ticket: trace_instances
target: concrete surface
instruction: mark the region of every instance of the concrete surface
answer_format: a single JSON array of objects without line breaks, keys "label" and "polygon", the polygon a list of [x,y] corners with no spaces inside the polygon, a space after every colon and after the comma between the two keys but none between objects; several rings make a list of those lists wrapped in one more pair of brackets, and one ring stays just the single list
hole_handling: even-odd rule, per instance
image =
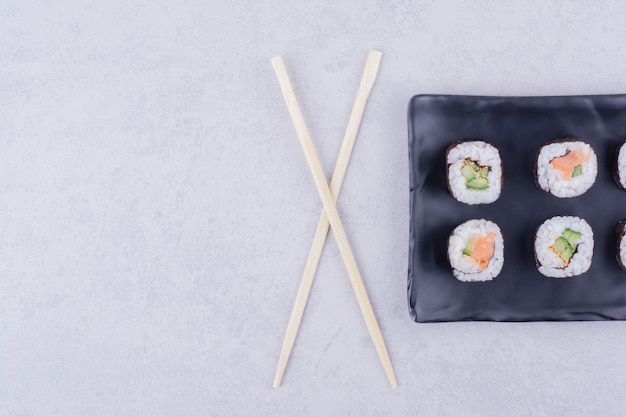
[{"label": "concrete surface", "polygon": [[[502,324],[487,323],[415,324],[409,320],[406,303],[408,200],[406,108],[410,96],[419,93],[545,95],[626,92],[626,2],[616,1],[329,1],[311,2],[119,1],[99,2],[4,0],[0,6],[0,416],[614,416],[626,416],[626,322]],[[321,206],[268,59],[282,54],[327,175],[332,171],[368,49],[384,52],[380,73],[367,108],[338,207],[381,326],[400,385],[391,390],[370,341],[333,238],[328,241],[296,344],[281,389],[271,387],[283,335]]]}]

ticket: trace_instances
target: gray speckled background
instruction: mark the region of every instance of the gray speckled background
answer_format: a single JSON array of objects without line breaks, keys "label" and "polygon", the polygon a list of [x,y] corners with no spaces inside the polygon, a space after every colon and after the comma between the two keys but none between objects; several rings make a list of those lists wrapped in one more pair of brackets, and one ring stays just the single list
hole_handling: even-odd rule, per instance
[{"label": "gray speckled background", "polygon": [[[626,3],[619,1],[373,1],[267,2],[163,1],[59,2],[6,0],[0,6],[0,416],[488,416],[626,416],[626,322],[501,324],[488,323],[416,324],[409,320],[406,303],[408,204],[406,105],[416,93],[536,95],[626,92]],[[369,338],[333,238],[328,241],[296,344],[281,389],[271,387],[283,335],[321,206],[268,59],[283,55],[326,173],[331,174],[367,52],[372,47],[384,52],[380,73],[367,108],[338,207],[380,323],[401,386],[390,389]]]}]

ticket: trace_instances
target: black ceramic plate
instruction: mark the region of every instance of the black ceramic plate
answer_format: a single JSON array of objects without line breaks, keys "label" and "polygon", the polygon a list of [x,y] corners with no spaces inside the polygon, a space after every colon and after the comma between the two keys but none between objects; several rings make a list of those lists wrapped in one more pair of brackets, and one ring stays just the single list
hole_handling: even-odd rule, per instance
[{"label": "black ceramic plate", "polygon": [[[616,147],[626,139],[626,95],[550,97],[488,97],[424,95],[413,97],[409,106],[410,207],[411,211],[408,287],[409,310],[412,318],[419,322],[475,320],[507,321],[572,320],[626,320],[626,275],[618,266],[615,255],[615,228],[619,220],[626,218],[626,192],[619,189],[612,178],[612,164]],[[555,215],[574,215],[584,218],[593,227],[595,244],[592,265],[588,272],[580,276],[564,279],[546,278],[537,271],[533,250],[534,231],[543,221]],[[489,142],[499,149],[503,164],[504,182],[500,198],[492,204],[470,206],[457,201],[447,192],[445,150],[452,142],[464,139],[479,139]],[[546,141],[562,138],[578,138],[592,145],[598,157],[598,175],[595,185],[581,197],[560,199],[538,189],[534,184],[533,167],[539,147]],[[461,223],[472,218],[483,218],[494,221],[501,227],[505,244],[502,274],[492,281],[477,283],[462,283],[452,275],[447,258],[447,243],[450,232]]]}]

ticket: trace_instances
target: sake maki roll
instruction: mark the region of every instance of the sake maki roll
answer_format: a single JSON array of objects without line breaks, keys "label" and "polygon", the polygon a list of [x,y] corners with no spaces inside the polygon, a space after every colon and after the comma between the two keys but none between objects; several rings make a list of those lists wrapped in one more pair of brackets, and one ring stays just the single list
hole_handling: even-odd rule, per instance
[{"label": "sake maki roll", "polygon": [[537,229],[534,248],[538,271],[546,277],[561,278],[572,277],[582,274],[588,270],[591,265],[594,245],[593,232],[588,223],[582,218],[570,216],[557,216],[547,220]]},{"label": "sake maki roll", "polygon": [[622,190],[626,190],[626,146],[624,146],[626,142],[624,142],[619,145],[616,152],[613,170],[614,179],[616,183]]},{"label": "sake maki roll", "polygon": [[470,205],[491,203],[497,200],[501,192],[502,184],[502,165],[498,149],[483,141],[463,141],[455,143],[448,148],[446,155],[448,182],[448,187],[451,194],[456,200]]},{"label": "sake maki roll", "polygon": [[617,261],[621,269],[626,272],[626,220],[621,220],[618,224],[616,228],[617,242],[616,255]]},{"label": "sake maki roll", "polygon": [[456,227],[449,237],[448,256],[452,271],[455,277],[460,281],[466,282],[491,280],[498,276],[503,266],[504,258],[504,243],[500,229],[496,223],[482,219],[468,221]]},{"label": "sake maki roll", "polygon": [[539,188],[559,198],[567,198],[574,197],[584,194],[594,184],[597,174],[597,157],[591,146],[584,142],[576,139],[565,139],[545,144],[539,151],[535,167],[535,179]]}]

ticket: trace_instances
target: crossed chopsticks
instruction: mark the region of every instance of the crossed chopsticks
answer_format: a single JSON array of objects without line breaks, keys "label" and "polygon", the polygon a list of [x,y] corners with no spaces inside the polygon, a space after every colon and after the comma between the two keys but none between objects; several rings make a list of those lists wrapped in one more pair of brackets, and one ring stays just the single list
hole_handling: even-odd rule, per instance
[{"label": "crossed chopsticks", "polygon": [[283,60],[280,56],[272,58],[271,62],[278,80],[291,117],[316,185],[324,206],[315,235],[286,331],[273,386],[279,387],[298,331],[329,227],[331,226],[369,332],[392,388],[398,386],[384,341],[360,274],[336,207],[335,202],[341,188],[350,156],[368,98],[377,75],[382,53],[372,50],[368,54],[367,61],[345,134],[344,139],[329,187],[326,180],[288,76]]}]

